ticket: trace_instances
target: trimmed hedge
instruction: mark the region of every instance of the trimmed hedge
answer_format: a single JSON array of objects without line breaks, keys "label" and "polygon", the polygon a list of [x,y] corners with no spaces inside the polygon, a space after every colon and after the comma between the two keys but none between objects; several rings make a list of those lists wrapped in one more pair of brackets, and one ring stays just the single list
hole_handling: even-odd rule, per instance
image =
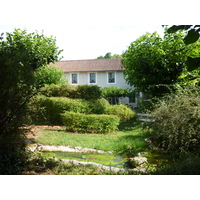
[{"label": "trimmed hedge", "polygon": [[66,112],[62,114],[61,113],[61,117],[64,125],[66,126],[66,130],[71,132],[88,133],[112,133],[116,131],[117,131],[120,119],[118,117],[113,115],[100,115],[92,114],[88,115],[83,113]]},{"label": "trimmed hedge", "polygon": [[76,86],[64,84],[61,84],[57,85],[53,84],[44,87],[40,89],[40,93],[48,97],[66,97],[76,99],[95,100],[100,98],[101,96],[101,90],[99,86],[93,85],[80,85]]},{"label": "trimmed hedge", "polygon": [[136,116],[135,112],[133,112],[131,108],[123,104],[118,104],[120,105],[115,105],[107,107],[105,110],[105,114],[111,115],[115,115],[119,117],[121,122],[129,121],[132,118]]},{"label": "trimmed hedge", "polygon": [[39,95],[34,97],[33,97],[28,107],[29,113],[29,119],[27,119],[33,123],[40,124],[52,123],[55,124],[62,124],[61,117],[60,119],[60,114],[66,111],[70,111],[83,113],[90,114],[104,114],[105,108],[111,105],[109,103],[106,99],[100,99],[89,101],[87,101],[83,99],[74,99],[63,97],[47,97],[43,95]]},{"label": "trimmed hedge", "polygon": [[89,113],[91,112],[91,108],[88,106],[88,102],[86,100],[80,99],[71,99],[63,97],[52,97],[44,99],[43,106],[45,110],[45,112],[44,114],[46,118],[50,123],[55,124],[62,124],[62,120],[61,119],[60,114],[66,111],[70,111],[82,113]]},{"label": "trimmed hedge", "polygon": [[100,99],[95,100],[91,101],[88,101],[88,102],[90,105],[91,109],[91,113],[94,114],[103,114],[105,113],[105,109],[110,106],[110,104],[106,99],[102,98]]}]

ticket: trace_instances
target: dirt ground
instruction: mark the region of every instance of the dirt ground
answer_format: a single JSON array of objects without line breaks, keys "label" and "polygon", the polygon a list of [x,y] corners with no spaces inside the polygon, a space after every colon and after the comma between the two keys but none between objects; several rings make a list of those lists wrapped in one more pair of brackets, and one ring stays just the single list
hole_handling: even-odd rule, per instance
[{"label": "dirt ground", "polygon": [[63,129],[62,126],[53,126],[44,125],[40,126],[30,126],[24,127],[25,133],[25,138],[31,140],[39,137],[45,132],[41,132],[42,129],[52,129],[50,130],[54,129],[58,130],[59,129]]}]

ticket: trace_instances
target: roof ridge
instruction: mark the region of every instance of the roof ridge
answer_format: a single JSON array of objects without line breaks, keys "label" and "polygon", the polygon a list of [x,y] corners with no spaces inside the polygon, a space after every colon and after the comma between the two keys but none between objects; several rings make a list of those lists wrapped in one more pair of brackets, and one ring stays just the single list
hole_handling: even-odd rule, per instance
[{"label": "roof ridge", "polygon": [[121,58],[104,58],[100,59],[87,59],[73,60],[61,60],[56,62],[63,62],[76,61],[87,61],[100,60],[105,60],[118,59],[123,59]]}]

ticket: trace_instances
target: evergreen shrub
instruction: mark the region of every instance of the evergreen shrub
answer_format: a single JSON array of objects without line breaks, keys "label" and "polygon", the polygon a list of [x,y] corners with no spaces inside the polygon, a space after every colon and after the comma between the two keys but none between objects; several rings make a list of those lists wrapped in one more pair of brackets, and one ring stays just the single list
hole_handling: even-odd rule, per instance
[{"label": "evergreen shrub", "polygon": [[76,99],[95,100],[100,98],[101,96],[101,90],[99,86],[95,85],[80,85],[76,86],[65,84],[61,84],[55,85],[57,84],[50,84],[52,85],[48,85],[40,89],[40,93],[48,97],[66,97]]},{"label": "evergreen shrub", "polygon": [[78,85],[77,88],[77,98],[79,98],[87,100],[95,100],[100,98],[101,96],[101,90],[99,86],[95,85]]},{"label": "evergreen shrub", "polygon": [[62,120],[61,119],[60,114],[66,111],[69,111],[83,113],[90,113],[90,108],[87,101],[83,99],[72,99],[64,97],[51,97],[44,99],[43,106],[45,119],[46,118],[50,123],[55,124],[62,124]]},{"label": "evergreen shrub", "polygon": [[90,101],[90,104],[92,111],[93,114],[103,114],[105,113],[105,109],[110,106],[110,104],[106,99],[102,98],[101,99],[97,99],[97,100]]},{"label": "evergreen shrub", "polygon": [[135,112],[129,107],[123,104],[118,104],[120,105],[116,105],[110,106],[105,109],[105,113],[111,115],[115,115],[119,117],[121,122],[129,121],[132,118],[136,116]]},{"label": "evergreen shrub", "polygon": [[66,112],[62,114],[61,115],[63,123],[66,127],[66,130],[71,132],[88,133],[113,133],[116,131],[119,124],[119,119],[117,116],[111,115],[100,115],[92,114],[88,115],[83,113],[67,112]]},{"label": "evergreen shrub", "polygon": [[174,94],[169,95],[159,101],[155,106],[155,108],[152,114],[152,118],[156,121],[152,125],[152,129],[153,131],[150,138],[152,142],[156,147],[160,148],[169,153],[176,154],[188,153],[192,153],[199,154],[200,150],[200,107],[199,88],[193,89],[186,89],[181,90]]},{"label": "evergreen shrub", "polygon": [[74,98],[78,95],[76,95],[76,91],[77,87],[72,85],[64,84],[53,84],[49,85],[45,85],[47,86],[41,88],[40,91],[41,94],[46,96],[49,97],[63,97]]}]

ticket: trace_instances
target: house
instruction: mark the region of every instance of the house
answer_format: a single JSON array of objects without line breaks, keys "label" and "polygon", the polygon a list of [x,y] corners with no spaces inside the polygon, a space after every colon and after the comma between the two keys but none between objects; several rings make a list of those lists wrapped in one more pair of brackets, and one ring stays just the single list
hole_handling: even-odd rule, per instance
[{"label": "house", "polygon": [[[74,85],[97,85],[101,87],[108,87],[113,86],[123,88],[134,88],[127,84],[124,78],[123,72],[123,68],[121,64],[121,58],[113,58],[109,59],[100,59],[82,60],[78,60],[60,61],[50,65],[55,66],[64,71],[64,73],[66,76],[69,82],[69,84]],[[133,107],[136,107],[136,101],[135,97],[131,98],[125,97],[127,98],[120,98],[119,102],[130,105]]]}]

